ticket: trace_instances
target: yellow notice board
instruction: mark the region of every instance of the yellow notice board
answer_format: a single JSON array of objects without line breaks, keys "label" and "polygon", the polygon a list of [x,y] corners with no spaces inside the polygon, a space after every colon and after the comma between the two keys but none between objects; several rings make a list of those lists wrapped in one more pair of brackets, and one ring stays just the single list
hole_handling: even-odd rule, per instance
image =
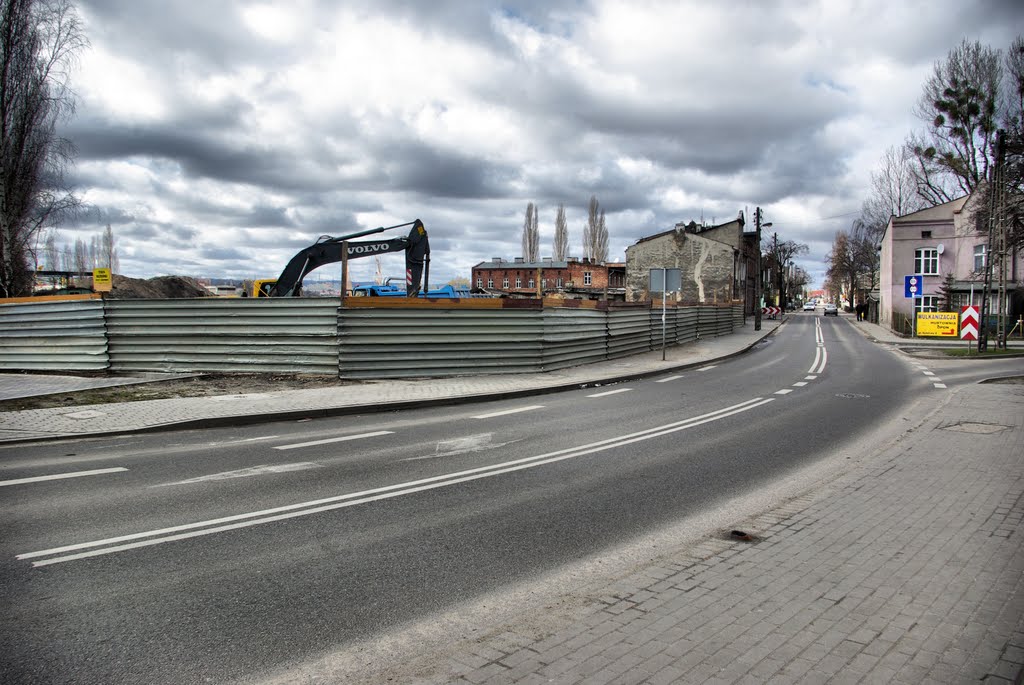
[{"label": "yellow notice board", "polygon": [[111,270],[106,268],[93,269],[93,289],[97,292],[108,292],[112,290],[112,277]]},{"label": "yellow notice board", "polygon": [[958,331],[959,315],[954,312],[923,312],[917,314],[917,335],[932,337],[958,337]]}]

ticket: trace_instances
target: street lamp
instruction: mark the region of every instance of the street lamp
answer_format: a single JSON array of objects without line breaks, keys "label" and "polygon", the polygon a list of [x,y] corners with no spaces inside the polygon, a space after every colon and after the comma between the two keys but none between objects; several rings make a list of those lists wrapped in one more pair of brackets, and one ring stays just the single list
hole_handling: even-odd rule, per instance
[{"label": "street lamp", "polygon": [[756,242],[756,268],[755,291],[755,323],[754,327],[755,331],[761,331],[761,320],[762,310],[761,303],[762,277],[761,232],[762,228],[772,227],[772,223],[768,222],[764,224],[760,223],[762,214],[761,210],[758,206],[755,210]]}]

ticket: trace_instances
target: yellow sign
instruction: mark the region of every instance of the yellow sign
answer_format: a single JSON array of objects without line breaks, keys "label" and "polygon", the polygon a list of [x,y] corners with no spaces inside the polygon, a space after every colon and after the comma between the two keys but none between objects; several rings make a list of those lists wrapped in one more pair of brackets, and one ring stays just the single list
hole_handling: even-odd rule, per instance
[{"label": "yellow sign", "polygon": [[958,331],[959,315],[954,312],[922,312],[917,314],[917,336],[958,338]]},{"label": "yellow sign", "polygon": [[104,268],[93,269],[93,290],[97,292],[108,292],[112,290],[112,274],[110,269]]}]

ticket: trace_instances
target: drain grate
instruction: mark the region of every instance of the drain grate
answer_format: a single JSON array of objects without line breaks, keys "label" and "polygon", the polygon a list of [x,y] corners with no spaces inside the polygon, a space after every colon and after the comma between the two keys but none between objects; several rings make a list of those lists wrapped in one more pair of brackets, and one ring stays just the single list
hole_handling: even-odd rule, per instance
[{"label": "drain grate", "polygon": [[839,393],[835,397],[850,399],[863,399],[870,398],[870,395],[854,393]]},{"label": "drain grate", "polygon": [[990,424],[978,422],[960,422],[958,423],[940,427],[944,430],[975,434],[993,434],[1008,429],[1008,426],[996,424]]}]

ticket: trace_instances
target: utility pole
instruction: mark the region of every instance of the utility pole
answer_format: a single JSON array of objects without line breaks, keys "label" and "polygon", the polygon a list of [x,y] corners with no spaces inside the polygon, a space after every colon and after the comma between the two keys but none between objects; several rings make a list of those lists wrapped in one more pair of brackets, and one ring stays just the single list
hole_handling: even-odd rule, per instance
[{"label": "utility pole", "polygon": [[775,295],[778,301],[777,303],[783,312],[785,311],[785,303],[783,291],[783,273],[778,245],[777,233],[773,233],[772,254],[772,266],[776,290]]},{"label": "utility pole", "polygon": [[756,272],[754,296],[754,331],[760,331],[762,326],[762,321],[761,292],[762,288],[761,237],[761,208],[755,207],[756,247]]}]

